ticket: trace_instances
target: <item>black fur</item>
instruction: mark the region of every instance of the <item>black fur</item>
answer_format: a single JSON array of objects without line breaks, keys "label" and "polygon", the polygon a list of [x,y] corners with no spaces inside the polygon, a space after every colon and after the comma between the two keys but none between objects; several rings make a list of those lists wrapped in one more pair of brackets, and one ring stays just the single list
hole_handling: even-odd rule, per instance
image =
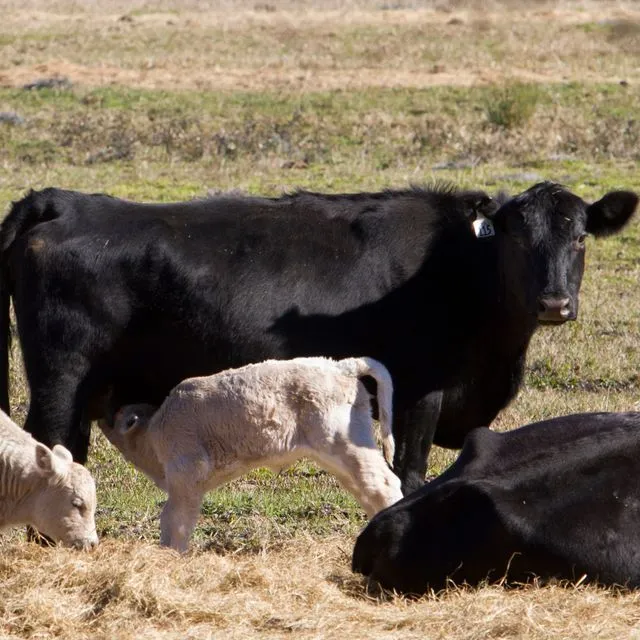
[{"label": "black fur", "polygon": [[482,582],[524,583],[536,577],[543,581],[553,578],[639,587],[640,577],[640,413],[595,413],[559,417],[499,435],[483,427],[469,433],[458,460],[442,475],[419,490],[376,515],[358,537],[353,554],[352,570],[365,574],[387,588],[414,595],[444,588],[449,581],[476,585]]},{"label": "black fur", "polygon": [[[590,206],[558,185],[543,183],[508,201],[496,212],[494,203],[483,192],[459,192],[450,187],[342,195],[301,192],[273,199],[227,195],[185,203],[149,205],[55,189],[32,192],[14,205],[1,227],[0,336],[0,405],[8,409],[7,375],[8,296],[12,295],[31,394],[26,428],[44,444],[64,443],[78,461],[86,461],[90,421],[106,415],[108,393],[113,403],[160,403],[171,388],[183,379],[270,358],[323,355],[337,358],[366,355],[379,359],[390,369],[395,387],[396,468],[406,492],[422,485],[430,443],[459,448],[468,430],[489,423],[518,391],[527,345],[537,325],[541,295],[569,299],[570,314],[556,321],[575,318],[585,248],[575,244],[588,225]],[[632,215],[635,195],[608,195],[607,215],[598,218],[600,232],[619,227]],[[479,240],[472,231],[471,221],[479,212],[492,215],[497,235]]]}]

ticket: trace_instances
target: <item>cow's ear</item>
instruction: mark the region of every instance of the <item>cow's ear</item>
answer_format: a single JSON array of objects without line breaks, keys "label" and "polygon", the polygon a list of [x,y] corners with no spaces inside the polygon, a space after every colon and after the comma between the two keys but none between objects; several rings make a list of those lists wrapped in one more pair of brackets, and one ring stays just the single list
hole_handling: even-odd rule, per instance
[{"label": "cow's ear", "polygon": [[499,209],[499,205],[497,201],[493,198],[486,194],[484,194],[478,198],[475,204],[475,209],[476,213],[483,216],[487,218],[493,218],[495,214]]},{"label": "cow's ear", "polygon": [[470,218],[474,221],[479,216],[491,218],[499,208],[499,204],[490,196],[486,193],[482,191],[471,191],[463,194],[463,199],[465,208]]},{"label": "cow's ear", "polygon": [[35,452],[37,469],[42,476],[49,477],[55,475],[61,477],[66,475],[73,460],[71,454],[66,448],[61,445],[54,445],[53,451],[41,443],[37,443]]},{"label": "cow's ear", "polygon": [[605,236],[618,232],[629,220],[635,211],[638,201],[638,197],[635,193],[628,191],[612,191],[607,194],[601,199],[591,205],[587,209],[587,218],[586,231],[596,236]]}]

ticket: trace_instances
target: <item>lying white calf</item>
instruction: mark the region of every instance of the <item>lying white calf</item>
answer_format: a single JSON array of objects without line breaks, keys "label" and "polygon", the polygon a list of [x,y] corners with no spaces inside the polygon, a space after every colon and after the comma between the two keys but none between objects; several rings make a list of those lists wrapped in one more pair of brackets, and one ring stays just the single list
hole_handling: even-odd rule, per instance
[{"label": "lying white calf", "polygon": [[87,549],[96,546],[98,542],[95,526],[96,493],[94,481],[87,469],[72,461],[71,453],[61,445],[54,446],[52,450],[37,441],[14,423],[5,413],[0,410],[0,527],[22,524],[31,525],[47,536],[66,545]]},{"label": "lying white calf", "polygon": [[168,499],[161,516],[161,543],[185,552],[198,517],[204,493],[256,467],[266,466],[277,470],[306,455],[337,476],[342,485],[354,494],[370,517],[401,498],[400,480],[390,470],[376,446],[372,422],[369,395],[358,378],[369,375],[376,380],[384,454],[390,464],[393,458],[393,437],[391,433],[392,385],[389,373],[381,363],[369,358],[356,358],[337,361],[316,357],[281,361],[270,360],[206,377],[188,379],[177,385],[157,410],[149,405],[128,405],[118,410],[112,428],[103,421],[100,425],[106,436],[126,458],[153,479],[158,486],[168,492]]}]

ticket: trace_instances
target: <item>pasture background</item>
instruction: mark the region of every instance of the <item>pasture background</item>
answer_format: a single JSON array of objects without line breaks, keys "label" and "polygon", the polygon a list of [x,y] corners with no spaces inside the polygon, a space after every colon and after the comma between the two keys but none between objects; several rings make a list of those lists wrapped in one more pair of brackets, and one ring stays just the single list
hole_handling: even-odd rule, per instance
[{"label": "pasture background", "polygon": [[[19,114],[20,120],[0,116],[0,211],[30,189],[54,186],[107,193],[139,200],[172,201],[227,190],[273,195],[300,187],[326,191],[358,191],[445,181],[489,190],[517,192],[544,178],[562,182],[588,200],[616,188],[640,189],[640,83],[640,8],[636,2],[556,2],[511,0],[477,3],[452,0],[333,0],[68,2],[0,1],[0,111]],[[414,602],[373,591],[349,571],[352,543],[365,518],[352,498],[313,465],[302,463],[279,475],[260,470],[208,496],[190,554],[184,558],[157,547],[158,517],[164,496],[118,457],[96,430],[89,460],[99,491],[98,531],[104,543],[91,555],[27,546],[19,530],[0,537],[0,634],[4,637],[142,638],[235,637],[527,638],[640,637],[638,595],[592,587],[456,590]],[[589,242],[579,321],[562,327],[543,329],[532,340],[525,386],[517,399],[493,425],[505,430],[541,418],[575,411],[640,409],[640,217],[621,236]],[[12,416],[22,422],[28,399],[17,349],[12,362]],[[456,453],[435,449],[429,473],[440,473]],[[25,90],[24,84],[51,77],[70,80],[52,88]]]}]

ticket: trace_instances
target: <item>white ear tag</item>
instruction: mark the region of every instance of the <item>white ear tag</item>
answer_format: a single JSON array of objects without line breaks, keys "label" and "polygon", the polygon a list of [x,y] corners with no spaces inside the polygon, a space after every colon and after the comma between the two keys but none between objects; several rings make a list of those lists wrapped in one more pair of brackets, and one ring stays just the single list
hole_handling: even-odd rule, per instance
[{"label": "white ear tag", "polygon": [[488,219],[482,215],[478,214],[476,220],[474,220],[472,224],[475,234],[479,238],[485,238],[495,236],[495,229],[493,223]]}]

